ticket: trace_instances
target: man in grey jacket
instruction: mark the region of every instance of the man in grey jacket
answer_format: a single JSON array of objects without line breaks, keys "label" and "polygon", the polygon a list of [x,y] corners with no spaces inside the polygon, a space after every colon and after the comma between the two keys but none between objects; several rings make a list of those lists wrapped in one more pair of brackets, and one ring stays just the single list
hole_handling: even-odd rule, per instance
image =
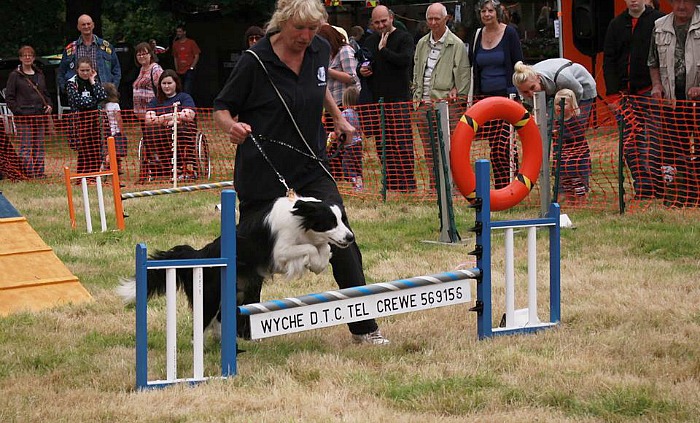
[{"label": "man in grey jacket", "polygon": [[447,28],[447,11],[444,5],[440,3],[433,3],[426,9],[426,20],[431,31],[418,41],[414,58],[413,79],[413,101],[434,100],[448,98],[453,99],[459,96],[467,96],[470,85],[470,66],[466,49],[463,42]]},{"label": "man in grey jacket", "polygon": [[[448,14],[444,5],[440,3],[433,3],[426,9],[426,20],[430,31],[418,41],[414,57],[413,78],[412,88],[414,102],[423,104],[417,107],[420,135],[424,149],[425,161],[429,170],[431,190],[435,188],[435,173],[433,169],[433,151],[434,147],[431,143],[431,137],[428,131],[429,127],[425,119],[427,114],[432,108],[430,103],[437,100],[446,99],[454,100],[461,96],[465,101],[470,87],[470,69],[467,51],[462,41],[450,31],[447,25]],[[455,105],[452,109],[461,113],[462,108]],[[432,128],[438,127],[436,121]]]}]

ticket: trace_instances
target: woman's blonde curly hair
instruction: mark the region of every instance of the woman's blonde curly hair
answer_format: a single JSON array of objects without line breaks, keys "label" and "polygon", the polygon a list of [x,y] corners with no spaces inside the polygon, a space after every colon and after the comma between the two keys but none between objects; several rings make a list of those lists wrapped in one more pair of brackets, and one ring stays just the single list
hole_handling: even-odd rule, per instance
[{"label": "woman's blonde curly hair", "polygon": [[327,21],[328,15],[322,2],[315,0],[277,0],[275,10],[270,20],[266,26],[266,32],[269,34],[277,32],[281,29],[282,24],[288,21],[293,20],[304,23],[318,23],[319,27],[323,23]]}]

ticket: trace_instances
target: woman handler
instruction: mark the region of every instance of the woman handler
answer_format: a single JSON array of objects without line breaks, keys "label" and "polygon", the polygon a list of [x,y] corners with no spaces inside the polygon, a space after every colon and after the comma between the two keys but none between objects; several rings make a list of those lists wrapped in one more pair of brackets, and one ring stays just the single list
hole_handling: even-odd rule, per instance
[{"label": "woman handler", "polygon": [[[234,184],[240,200],[239,210],[240,226],[258,210],[286,193],[286,189],[277,176],[275,169],[284,177],[288,186],[301,196],[313,197],[342,206],[342,199],[327,166],[325,151],[325,133],[321,124],[321,118],[324,106],[334,120],[336,131],[351,140],[355,130],[342,115],[327,88],[330,46],[315,35],[328,17],[323,4],[315,0],[278,0],[275,11],[267,27],[267,35],[242,56],[223,89],[214,102],[214,117],[218,126],[229,134],[232,142],[238,145],[235,163]],[[333,248],[331,263],[336,281],[340,288],[365,285],[361,253],[354,243],[346,249]],[[379,330],[374,319],[349,323],[354,342],[378,345],[390,343]],[[243,303],[259,302],[262,281],[255,281],[246,288]],[[278,140],[290,145],[295,149],[271,142],[262,143],[261,147],[270,162],[265,159],[252,140],[247,138],[253,133],[257,139]],[[245,240],[246,233],[238,233],[239,239]],[[342,220],[347,224],[345,213]]]}]

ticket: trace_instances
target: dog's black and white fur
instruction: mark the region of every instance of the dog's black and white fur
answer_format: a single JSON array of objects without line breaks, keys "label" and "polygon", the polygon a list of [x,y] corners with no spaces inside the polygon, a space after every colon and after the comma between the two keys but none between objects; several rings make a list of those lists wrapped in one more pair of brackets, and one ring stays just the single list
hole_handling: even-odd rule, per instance
[{"label": "dog's black and white fur", "polygon": [[[237,303],[259,302],[263,279],[282,273],[289,280],[302,276],[307,269],[317,274],[323,272],[328,266],[331,255],[331,245],[344,249],[354,241],[354,234],[343,222],[341,208],[337,205],[332,205],[311,197],[283,197],[274,201],[254,215],[250,215],[237,227]],[[211,325],[215,332],[219,330],[216,318],[220,307],[220,268],[203,268],[204,300],[203,308],[205,328]],[[176,246],[167,251],[157,251],[149,257],[154,260],[213,258],[220,257],[221,246],[220,237],[198,250],[188,245]],[[148,297],[165,294],[166,277],[164,269],[150,269],[148,273]],[[186,294],[192,308],[192,269],[177,269],[177,284]],[[135,279],[123,279],[116,290],[126,303],[135,302]],[[239,321],[239,335],[247,330],[246,325]]]}]

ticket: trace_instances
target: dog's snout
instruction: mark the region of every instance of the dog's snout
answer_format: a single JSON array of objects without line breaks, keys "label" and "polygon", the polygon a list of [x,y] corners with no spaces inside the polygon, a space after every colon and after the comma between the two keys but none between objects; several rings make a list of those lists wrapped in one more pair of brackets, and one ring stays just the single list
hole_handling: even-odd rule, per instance
[{"label": "dog's snout", "polygon": [[345,237],[345,241],[349,244],[353,242],[354,242],[355,238],[353,233],[352,232],[348,232]]}]

